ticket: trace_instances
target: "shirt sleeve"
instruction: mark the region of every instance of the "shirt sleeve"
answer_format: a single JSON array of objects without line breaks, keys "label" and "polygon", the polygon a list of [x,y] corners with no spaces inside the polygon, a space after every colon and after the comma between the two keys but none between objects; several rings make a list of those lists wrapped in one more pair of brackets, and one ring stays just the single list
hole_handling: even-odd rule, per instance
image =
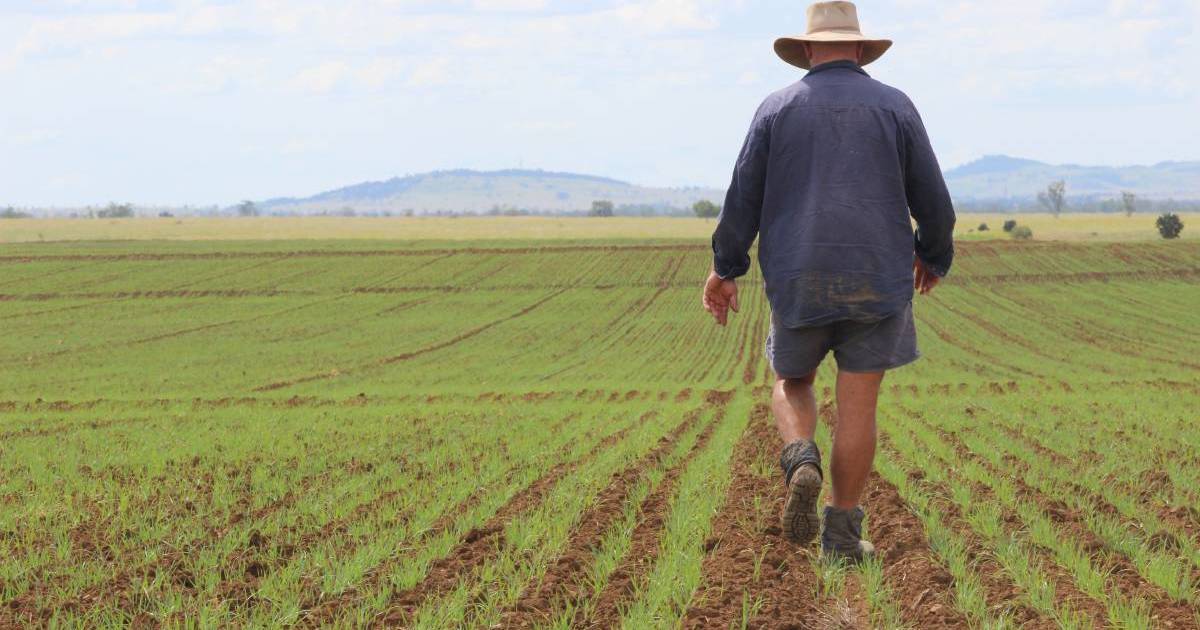
[{"label": "shirt sleeve", "polygon": [[751,266],[749,251],[758,233],[764,195],[770,137],[770,119],[765,114],[766,106],[765,102],[756,114],[735,165],[732,179],[712,240],[715,272],[723,279],[732,279],[745,275]]},{"label": "shirt sleeve", "polygon": [[950,270],[954,256],[953,232],[956,217],[951,198],[925,128],[918,113],[914,108],[902,123],[905,142],[905,189],[910,212],[918,225],[915,236],[915,254],[936,276],[945,276]]}]

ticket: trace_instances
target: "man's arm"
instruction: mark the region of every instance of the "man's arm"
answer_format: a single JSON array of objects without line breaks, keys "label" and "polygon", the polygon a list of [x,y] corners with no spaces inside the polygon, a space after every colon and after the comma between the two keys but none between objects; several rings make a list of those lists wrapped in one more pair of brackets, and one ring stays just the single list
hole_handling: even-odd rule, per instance
[{"label": "man's arm", "polygon": [[721,326],[726,324],[729,310],[738,311],[737,290],[734,280],[748,272],[751,264],[749,251],[758,233],[764,192],[769,144],[769,122],[764,115],[765,103],[756,114],[739,155],[728,192],[712,238],[713,266],[703,292],[703,306]]},{"label": "man's arm", "polygon": [[736,163],[732,179],[712,240],[714,256],[714,271],[723,279],[731,280],[746,274],[751,266],[749,251],[758,233],[764,193],[769,147],[769,121],[764,114],[765,105],[759,109],[748,133]]},{"label": "man's arm", "polygon": [[953,234],[956,218],[951,198],[925,128],[914,108],[902,123],[905,141],[905,187],[910,212],[918,226],[915,238],[918,288],[923,289],[926,282],[931,282],[929,288],[950,271],[954,255]]}]

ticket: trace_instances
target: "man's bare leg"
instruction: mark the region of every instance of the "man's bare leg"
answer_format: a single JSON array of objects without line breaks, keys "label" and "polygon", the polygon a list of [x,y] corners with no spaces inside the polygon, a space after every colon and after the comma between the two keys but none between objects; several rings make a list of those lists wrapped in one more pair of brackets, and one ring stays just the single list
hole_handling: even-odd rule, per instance
[{"label": "man's bare leg", "polygon": [[801,439],[813,441],[817,420],[817,405],[813,388],[816,375],[815,371],[804,377],[777,380],[773,394],[773,411],[780,436],[786,445]]},{"label": "man's bare leg", "polygon": [[780,518],[783,536],[798,544],[807,544],[819,533],[820,523],[816,509],[822,483],[819,452],[813,440],[817,421],[817,407],[813,389],[815,371],[803,377],[778,380],[773,393],[773,408],[778,430],[784,445],[780,460],[788,491]]},{"label": "man's bare leg", "polygon": [[858,506],[873,465],[877,439],[876,412],[879,389],[885,373],[854,373],[839,371],[837,381],[838,422],[834,439],[831,465],[832,479],[832,505],[838,509],[851,510]]}]

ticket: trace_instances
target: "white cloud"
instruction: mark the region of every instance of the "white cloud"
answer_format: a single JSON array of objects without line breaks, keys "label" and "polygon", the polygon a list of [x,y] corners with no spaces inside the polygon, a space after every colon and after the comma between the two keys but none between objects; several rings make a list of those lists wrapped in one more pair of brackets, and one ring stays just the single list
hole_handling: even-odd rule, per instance
[{"label": "white cloud", "polygon": [[398,77],[402,75],[408,64],[402,59],[384,57],[373,60],[355,71],[355,78],[365,87],[376,90],[382,89]]},{"label": "white cloud", "polygon": [[697,2],[690,0],[643,0],[639,2],[629,2],[618,7],[615,12],[627,25],[636,29],[654,31],[677,30],[705,30],[714,28],[718,25],[714,18],[703,15]]},{"label": "white cloud", "polygon": [[444,84],[448,82],[450,77],[451,59],[440,57],[422,63],[416,67],[409,77],[407,84],[410,87],[426,87]]},{"label": "white cloud", "polygon": [[333,90],[344,77],[348,74],[350,69],[345,63],[338,61],[328,61],[315,66],[304,69],[292,79],[292,86],[302,91],[314,93],[325,93]]},{"label": "white cloud", "polygon": [[62,133],[59,129],[37,128],[16,131],[15,133],[5,134],[7,142],[5,143],[11,148],[24,148],[39,145],[57,140],[62,137]]},{"label": "white cloud", "polygon": [[[43,165],[0,156],[0,169],[14,181],[47,182],[56,168],[91,173],[95,145],[118,141],[153,146],[171,136],[181,159],[221,164],[228,146],[257,147],[242,162],[238,151],[221,177],[255,187],[272,174],[250,174],[264,156],[291,161],[278,178],[342,168],[348,177],[459,166],[500,167],[522,157],[542,164],[596,171],[647,183],[722,183],[749,116],[764,95],[801,75],[772,56],[772,38],[803,29],[804,3],[767,0],[128,0],[0,0],[0,71],[6,91],[24,96],[0,101],[0,131],[55,155]],[[1191,64],[1200,56],[1200,3],[1195,0],[877,0],[858,3],[866,31],[898,40],[896,48],[870,72],[912,94],[953,162],[986,152],[1042,147],[1074,156],[1073,161],[1186,159],[1190,150],[1178,137],[1200,134],[1190,110],[1200,109],[1200,82]],[[352,149],[355,159],[323,164],[321,146],[294,130],[318,120],[323,141]],[[165,199],[195,199],[192,193],[166,176],[139,185],[160,185]],[[158,163],[129,164],[95,176],[101,187]],[[472,151],[464,149],[429,130],[451,127],[471,140]],[[377,147],[418,142],[436,146],[403,157]],[[311,189],[312,183],[279,180],[272,193]],[[1141,140],[1170,129],[1170,140],[1151,146]],[[1114,116],[1100,109],[1118,104],[1131,114]],[[1084,125],[1106,127],[1090,141]],[[131,196],[88,189],[77,195]],[[220,106],[237,102],[235,122]],[[514,136],[531,142],[513,149]],[[1055,140],[1056,126],[1071,132]],[[53,137],[25,130],[55,130]],[[253,195],[238,188],[230,197]]]},{"label": "white cloud", "polygon": [[472,5],[476,10],[493,11],[530,11],[539,10],[547,8],[548,4],[548,0],[473,0]]}]

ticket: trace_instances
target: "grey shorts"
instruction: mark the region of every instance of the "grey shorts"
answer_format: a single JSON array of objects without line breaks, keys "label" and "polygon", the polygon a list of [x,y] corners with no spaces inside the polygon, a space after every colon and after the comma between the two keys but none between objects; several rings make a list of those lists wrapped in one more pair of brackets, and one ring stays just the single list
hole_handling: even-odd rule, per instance
[{"label": "grey shorts", "polygon": [[766,342],[766,355],[778,378],[802,378],[815,371],[827,354],[832,350],[840,370],[848,372],[880,372],[900,367],[916,361],[919,357],[912,307],[910,302],[904,309],[879,321],[869,323],[845,321],[810,327],[791,329],[776,326],[772,316],[771,329]]}]

